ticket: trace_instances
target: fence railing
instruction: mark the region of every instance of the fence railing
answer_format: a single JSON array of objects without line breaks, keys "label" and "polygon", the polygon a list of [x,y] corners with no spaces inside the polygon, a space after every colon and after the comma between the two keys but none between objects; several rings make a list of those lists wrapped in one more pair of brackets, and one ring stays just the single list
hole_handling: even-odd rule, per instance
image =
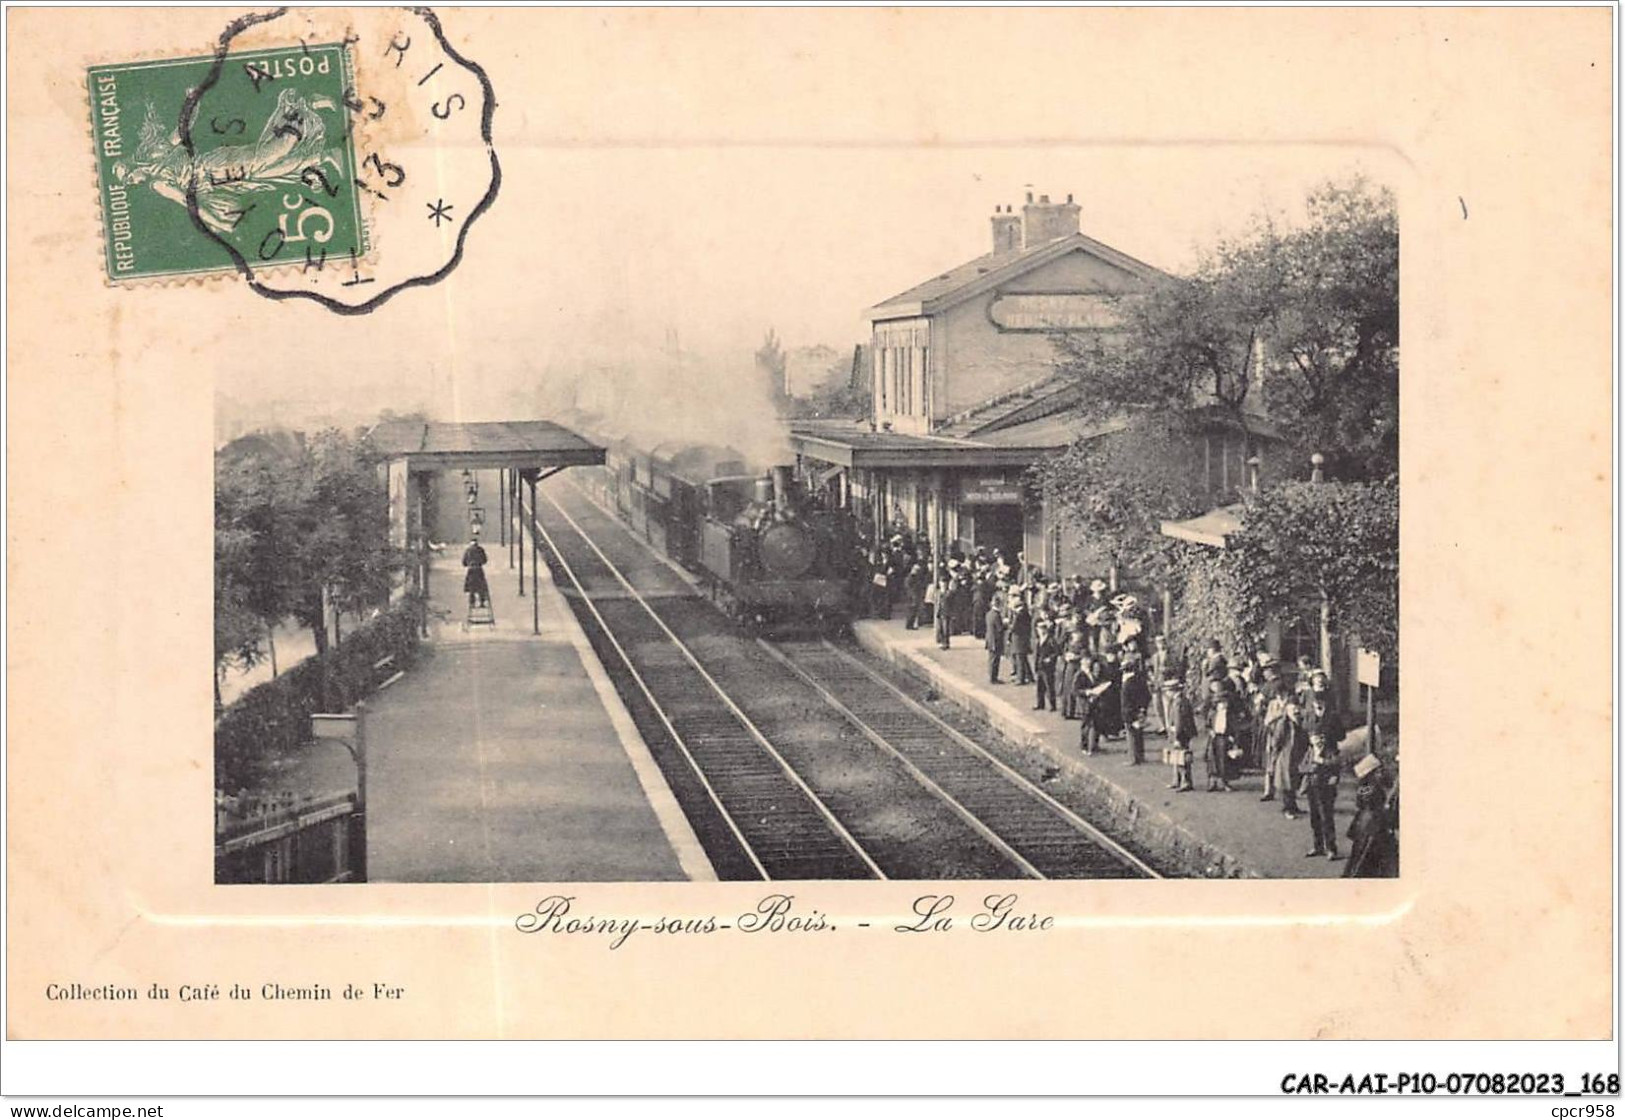
[{"label": "fence railing", "polygon": [[364,813],[358,810],[356,793],[341,793],[247,818],[222,822],[218,825],[215,853],[215,882],[222,884],[318,884],[364,880]]}]

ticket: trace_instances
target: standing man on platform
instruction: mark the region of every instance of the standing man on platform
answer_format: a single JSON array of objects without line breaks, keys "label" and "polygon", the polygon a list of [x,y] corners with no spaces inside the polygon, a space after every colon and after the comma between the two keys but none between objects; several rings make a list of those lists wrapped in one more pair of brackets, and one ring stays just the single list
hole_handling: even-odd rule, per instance
[{"label": "standing man on platform", "polygon": [[904,588],[906,599],[906,617],[905,630],[917,630],[923,609],[926,586],[926,577],[922,565],[916,562],[909,568],[904,580]]},{"label": "standing man on platform", "polygon": [[1033,673],[1031,661],[1032,627],[1032,616],[1024,595],[1018,590],[1011,590],[1012,609],[1009,625],[1008,641],[1012,663],[1012,671],[1019,686],[1033,683]]},{"label": "standing man on platform", "polygon": [[[1166,636],[1160,633],[1154,636],[1150,664],[1150,680],[1158,685],[1167,679],[1173,670],[1172,660],[1168,649]],[[1157,719],[1157,733],[1166,736],[1169,728],[1167,711],[1168,695],[1165,689],[1159,688],[1154,697],[1150,711]],[[1182,673],[1176,674],[1183,677]]]},{"label": "standing man on platform", "polygon": [[1145,719],[1152,697],[1147,684],[1143,664],[1138,653],[1130,650],[1124,656],[1120,689],[1123,721],[1129,742],[1130,757],[1125,765],[1136,766],[1144,762]]},{"label": "standing man on platform", "polygon": [[936,603],[934,615],[934,633],[939,648],[946,650],[950,648],[954,622],[954,613],[957,608],[953,591],[954,581],[951,581],[943,569],[936,586]]},{"label": "standing man on platform", "polygon": [[1035,667],[1037,683],[1035,711],[1045,709],[1047,699],[1048,709],[1053,712],[1057,709],[1057,687],[1056,674],[1060,653],[1060,643],[1056,627],[1042,617],[1037,624],[1037,639],[1035,645]]},{"label": "standing man on platform", "polygon": [[1305,854],[1306,858],[1324,855],[1331,860],[1339,860],[1335,822],[1335,806],[1340,776],[1341,764],[1337,748],[1321,732],[1311,732],[1307,777],[1310,823],[1313,836],[1313,848]]},{"label": "standing man on platform", "polygon": [[1000,663],[1005,651],[1005,621],[997,603],[986,609],[984,621],[984,637],[988,663],[989,683],[994,684],[1000,683],[999,671]]}]

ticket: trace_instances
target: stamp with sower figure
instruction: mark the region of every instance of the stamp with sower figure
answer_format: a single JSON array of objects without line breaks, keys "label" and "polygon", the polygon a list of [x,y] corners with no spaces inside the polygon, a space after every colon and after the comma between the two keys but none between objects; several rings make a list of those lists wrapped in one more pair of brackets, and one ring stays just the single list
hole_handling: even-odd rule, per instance
[{"label": "stamp with sower figure", "polygon": [[234,271],[257,294],[274,300],[307,299],[342,315],[369,312],[402,290],[437,283],[461,262],[468,230],[496,198],[501,172],[490,138],[495,97],[483,70],[453,49],[433,12],[421,9],[280,9],[237,19],[220,34],[213,55],[94,66],[86,73],[108,278],[118,282]]},{"label": "stamp with sower figure", "polygon": [[366,234],[352,133],[346,126],[343,101],[351,85],[345,45],[325,44],[232,55],[208,98],[207,115],[192,119],[193,152],[187,151],[179,131],[179,109],[216,64],[213,56],[91,68],[89,75],[109,278],[120,280],[236,269],[226,246],[197,232],[188,209],[188,193],[195,192],[196,212],[208,228],[245,258],[266,264],[299,264],[322,251],[367,254]]}]

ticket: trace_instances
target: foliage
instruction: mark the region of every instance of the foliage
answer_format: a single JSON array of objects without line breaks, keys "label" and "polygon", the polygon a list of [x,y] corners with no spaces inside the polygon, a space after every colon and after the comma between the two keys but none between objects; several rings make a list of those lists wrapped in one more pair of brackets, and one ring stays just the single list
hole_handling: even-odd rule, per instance
[{"label": "foliage", "polygon": [[787,404],[785,389],[785,375],[788,359],[781,342],[773,328],[768,329],[762,345],[755,353],[755,363],[757,370],[768,382],[772,401],[781,408]]},{"label": "foliage", "polygon": [[1308,198],[1308,225],[1281,237],[1275,251],[1281,269],[1283,297],[1270,329],[1264,398],[1268,409],[1300,446],[1320,451],[1326,458],[1326,473],[1331,478],[1380,479],[1398,472],[1399,243],[1397,210],[1392,193],[1357,180],[1348,184],[1322,186]]},{"label": "foliage", "polygon": [[868,386],[853,381],[850,359],[843,359],[831,365],[825,385],[805,397],[795,397],[789,403],[789,417],[793,419],[814,418],[867,418],[872,412],[872,394]]},{"label": "foliage", "polygon": [[1186,423],[1175,415],[1147,413],[1121,430],[1074,442],[1057,455],[1042,459],[1031,468],[1035,483],[1049,496],[1064,521],[1098,554],[1101,567],[1113,566],[1159,583],[1167,574],[1167,541],[1160,533],[1161,519],[1194,515],[1202,510],[1204,493],[1199,485]]},{"label": "foliage", "polygon": [[240,639],[249,619],[257,621],[260,631],[269,631],[291,613],[297,591],[293,559],[306,496],[302,493],[296,466],[305,451],[299,441],[259,437],[240,440],[216,455],[215,508],[216,675],[238,660],[248,646]]},{"label": "foliage", "polygon": [[1397,472],[1398,420],[1398,211],[1392,192],[1358,179],[1321,185],[1306,199],[1307,222],[1289,230],[1265,216],[1245,236],[1215,246],[1187,279],[1171,281],[1116,299],[1121,329],[1110,335],[1058,335],[1060,365],[1084,383],[1085,418],[1097,421],[1144,408],[1178,415],[1209,407],[1244,427],[1262,409],[1302,448],[1323,453],[1330,478],[1379,479]]},{"label": "foliage", "polygon": [[244,530],[227,527],[215,534],[215,575],[214,652],[216,705],[218,710],[221,676],[227,669],[234,668],[246,670],[260,663],[265,652],[262,643],[266,626],[251,608],[248,599],[248,589],[233,581],[235,573],[241,570],[241,554],[251,543],[251,535]]},{"label": "foliage", "polygon": [[[342,647],[303,662],[276,679],[249,690],[222,712],[215,724],[216,788],[230,793],[253,783],[256,768],[266,760],[295,751],[308,736],[311,712],[344,710],[373,691],[390,674],[410,668],[417,656],[420,617],[418,601],[409,597],[378,613],[348,637]],[[387,657],[394,661],[380,670],[376,664]]]},{"label": "foliage", "polygon": [[255,654],[258,644],[246,641],[247,620],[254,619],[267,631],[289,616],[311,629],[319,656],[327,649],[327,612],[331,607],[356,612],[387,600],[392,581],[405,559],[389,546],[387,491],[374,459],[354,437],[330,429],[307,440],[260,438],[239,441],[216,456],[216,673]]},{"label": "foliage", "polygon": [[1362,643],[1392,661],[1397,653],[1399,565],[1399,505],[1397,481],[1375,483],[1287,483],[1268,489],[1247,502],[1241,530],[1231,536],[1223,553],[1238,585],[1250,589],[1249,617],[1275,616],[1288,623],[1317,616],[1322,591],[1330,602],[1333,629],[1345,634],[1358,633]]},{"label": "foliage", "polygon": [[1258,596],[1245,584],[1226,550],[1197,546],[1172,546],[1169,550],[1170,584],[1176,592],[1170,627],[1170,648],[1185,651],[1188,665],[1196,666],[1209,641],[1217,638],[1226,650],[1241,652],[1260,646],[1267,619]]}]

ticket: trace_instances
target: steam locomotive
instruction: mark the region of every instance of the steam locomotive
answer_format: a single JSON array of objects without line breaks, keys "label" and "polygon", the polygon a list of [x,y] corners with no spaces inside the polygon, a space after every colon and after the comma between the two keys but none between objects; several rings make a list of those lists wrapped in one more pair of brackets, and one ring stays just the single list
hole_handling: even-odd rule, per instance
[{"label": "steam locomotive", "polygon": [[796,487],[789,466],[776,467],[765,475],[745,474],[745,460],[731,449],[696,446],[661,446],[650,452],[623,442],[609,441],[604,468],[576,474],[605,506],[614,509],[625,523],[658,550],[699,576],[711,599],[729,615],[749,627],[813,625],[821,629],[846,624],[852,614],[851,565],[856,555],[856,528],[848,512],[815,509]]},{"label": "steam locomotive", "polygon": [[843,512],[814,510],[796,496],[789,467],[777,466],[768,477],[719,478],[708,482],[707,516],[703,519],[701,560],[713,599],[732,617],[751,625],[810,621],[821,626],[848,620],[851,612],[850,563],[855,551],[851,517]]}]

